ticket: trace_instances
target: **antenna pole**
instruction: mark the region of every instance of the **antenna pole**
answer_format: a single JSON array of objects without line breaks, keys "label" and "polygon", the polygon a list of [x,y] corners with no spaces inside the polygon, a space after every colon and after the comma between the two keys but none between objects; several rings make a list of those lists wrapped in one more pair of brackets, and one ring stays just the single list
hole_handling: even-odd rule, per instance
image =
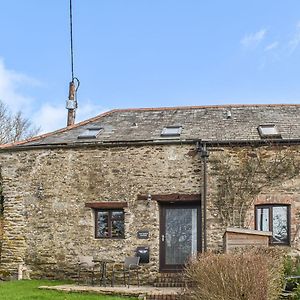
[{"label": "antenna pole", "polygon": [[[74,60],[73,39],[73,25],[72,4],[72,0],[69,0],[70,24],[70,45],[71,65],[71,81],[69,84],[69,95],[68,99],[66,103],[66,107],[68,111],[67,122],[67,126],[69,126],[74,125],[77,105],[77,91],[79,87],[80,82],[79,81],[75,76],[74,78]],[[75,81],[76,79],[77,86],[75,86]]]},{"label": "antenna pole", "polygon": [[70,41],[71,59],[71,74],[72,82],[74,79],[74,59],[73,42],[73,23],[72,6],[72,0],[70,0],[69,3],[69,10],[70,16],[69,14],[70,22]]}]

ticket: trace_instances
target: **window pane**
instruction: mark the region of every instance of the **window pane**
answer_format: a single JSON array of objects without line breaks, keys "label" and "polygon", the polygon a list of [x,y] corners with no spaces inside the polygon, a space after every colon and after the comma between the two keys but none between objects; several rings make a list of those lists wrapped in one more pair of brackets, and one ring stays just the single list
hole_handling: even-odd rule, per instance
[{"label": "window pane", "polygon": [[97,213],[97,220],[96,237],[103,238],[107,237],[109,236],[108,219],[108,212],[100,211],[98,212]]},{"label": "window pane", "polygon": [[165,260],[166,264],[177,265],[184,264],[189,257],[197,252],[197,208],[167,208],[166,211],[166,227],[165,229],[166,233]]},{"label": "window pane", "polygon": [[287,211],[287,207],[285,206],[278,206],[274,207],[273,208],[273,242],[276,243],[288,243],[288,228]]},{"label": "window pane", "polygon": [[181,133],[182,127],[180,126],[175,126],[171,127],[167,127],[163,128],[162,133],[161,131],[161,136],[179,136]]},{"label": "window pane", "polygon": [[117,238],[121,238],[124,237],[124,212],[122,211],[112,211],[111,214],[111,218],[112,226],[111,224],[112,232],[111,237]]},{"label": "window pane", "polygon": [[102,130],[102,128],[89,128],[85,130],[85,131],[78,135],[78,139],[93,139],[97,137],[100,133]]},{"label": "window pane", "polygon": [[256,213],[256,226],[257,230],[265,231],[269,231],[269,208],[257,208]]},{"label": "window pane", "polygon": [[260,125],[258,128],[259,133],[262,138],[265,137],[276,137],[281,138],[281,134],[278,131],[275,125]]},{"label": "window pane", "polygon": [[274,135],[278,134],[277,130],[275,126],[269,125],[271,126],[260,126],[261,131],[263,135]]}]

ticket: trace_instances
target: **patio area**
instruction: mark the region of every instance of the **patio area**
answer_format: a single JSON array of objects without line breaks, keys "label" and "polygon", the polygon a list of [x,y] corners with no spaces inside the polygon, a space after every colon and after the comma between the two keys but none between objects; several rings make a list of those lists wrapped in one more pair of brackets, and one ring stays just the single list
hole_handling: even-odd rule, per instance
[{"label": "patio area", "polygon": [[98,294],[113,295],[133,297],[140,299],[146,300],[151,299],[168,300],[179,299],[180,295],[182,291],[182,288],[172,287],[163,287],[143,286],[139,286],[131,285],[129,288],[124,286],[116,286],[112,287],[108,286],[107,287],[99,286],[93,286],[70,284],[65,285],[53,286],[41,286],[38,288],[42,289],[53,290],[65,292],[91,293]]}]

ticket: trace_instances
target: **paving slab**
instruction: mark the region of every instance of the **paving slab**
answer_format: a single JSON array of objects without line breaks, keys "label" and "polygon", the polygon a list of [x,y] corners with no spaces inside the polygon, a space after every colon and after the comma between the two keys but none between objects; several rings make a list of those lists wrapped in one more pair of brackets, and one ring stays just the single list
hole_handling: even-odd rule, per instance
[{"label": "paving slab", "polygon": [[83,285],[67,284],[68,285],[46,286],[41,286],[38,288],[42,289],[53,290],[67,292],[89,293],[111,295],[119,295],[131,297],[137,297],[159,295],[177,295],[181,293],[182,289],[173,287],[164,287],[158,288],[160,287],[146,286],[137,286],[131,285],[130,287],[120,286],[116,286],[112,287],[108,286],[107,287],[97,286],[87,286]]}]

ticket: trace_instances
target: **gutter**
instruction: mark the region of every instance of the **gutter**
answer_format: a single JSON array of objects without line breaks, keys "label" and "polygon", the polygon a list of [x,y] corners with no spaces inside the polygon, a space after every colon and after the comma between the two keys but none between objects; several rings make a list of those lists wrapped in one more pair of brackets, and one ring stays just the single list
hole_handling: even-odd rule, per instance
[{"label": "gutter", "polygon": [[[181,145],[186,144],[191,145],[199,142],[199,139],[155,139],[157,140],[149,139],[143,140],[134,140],[112,141],[91,142],[85,143],[81,142],[69,143],[45,144],[25,145],[5,146],[5,144],[0,147],[0,152],[23,151],[30,150],[39,149],[78,148],[82,147],[91,148],[98,148],[133,146],[160,145]],[[207,147],[220,147],[243,146],[254,146],[277,145],[300,145],[300,139],[265,139],[259,140],[226,140],[204,141]]]},{"label": "gutter", "polygon": [[198,140],[167,140],[146,140],[124,141],[108,141],[83,143],[79,143],[49,144],[31,145],[4,147],[0,147],[0,152],[23,151],[39,149],[59,149],[63,148],[66,149],[71,148],[69,149],[76,148],[99,148],[118,147],[135,146],[158,145],[193,145]]}]

